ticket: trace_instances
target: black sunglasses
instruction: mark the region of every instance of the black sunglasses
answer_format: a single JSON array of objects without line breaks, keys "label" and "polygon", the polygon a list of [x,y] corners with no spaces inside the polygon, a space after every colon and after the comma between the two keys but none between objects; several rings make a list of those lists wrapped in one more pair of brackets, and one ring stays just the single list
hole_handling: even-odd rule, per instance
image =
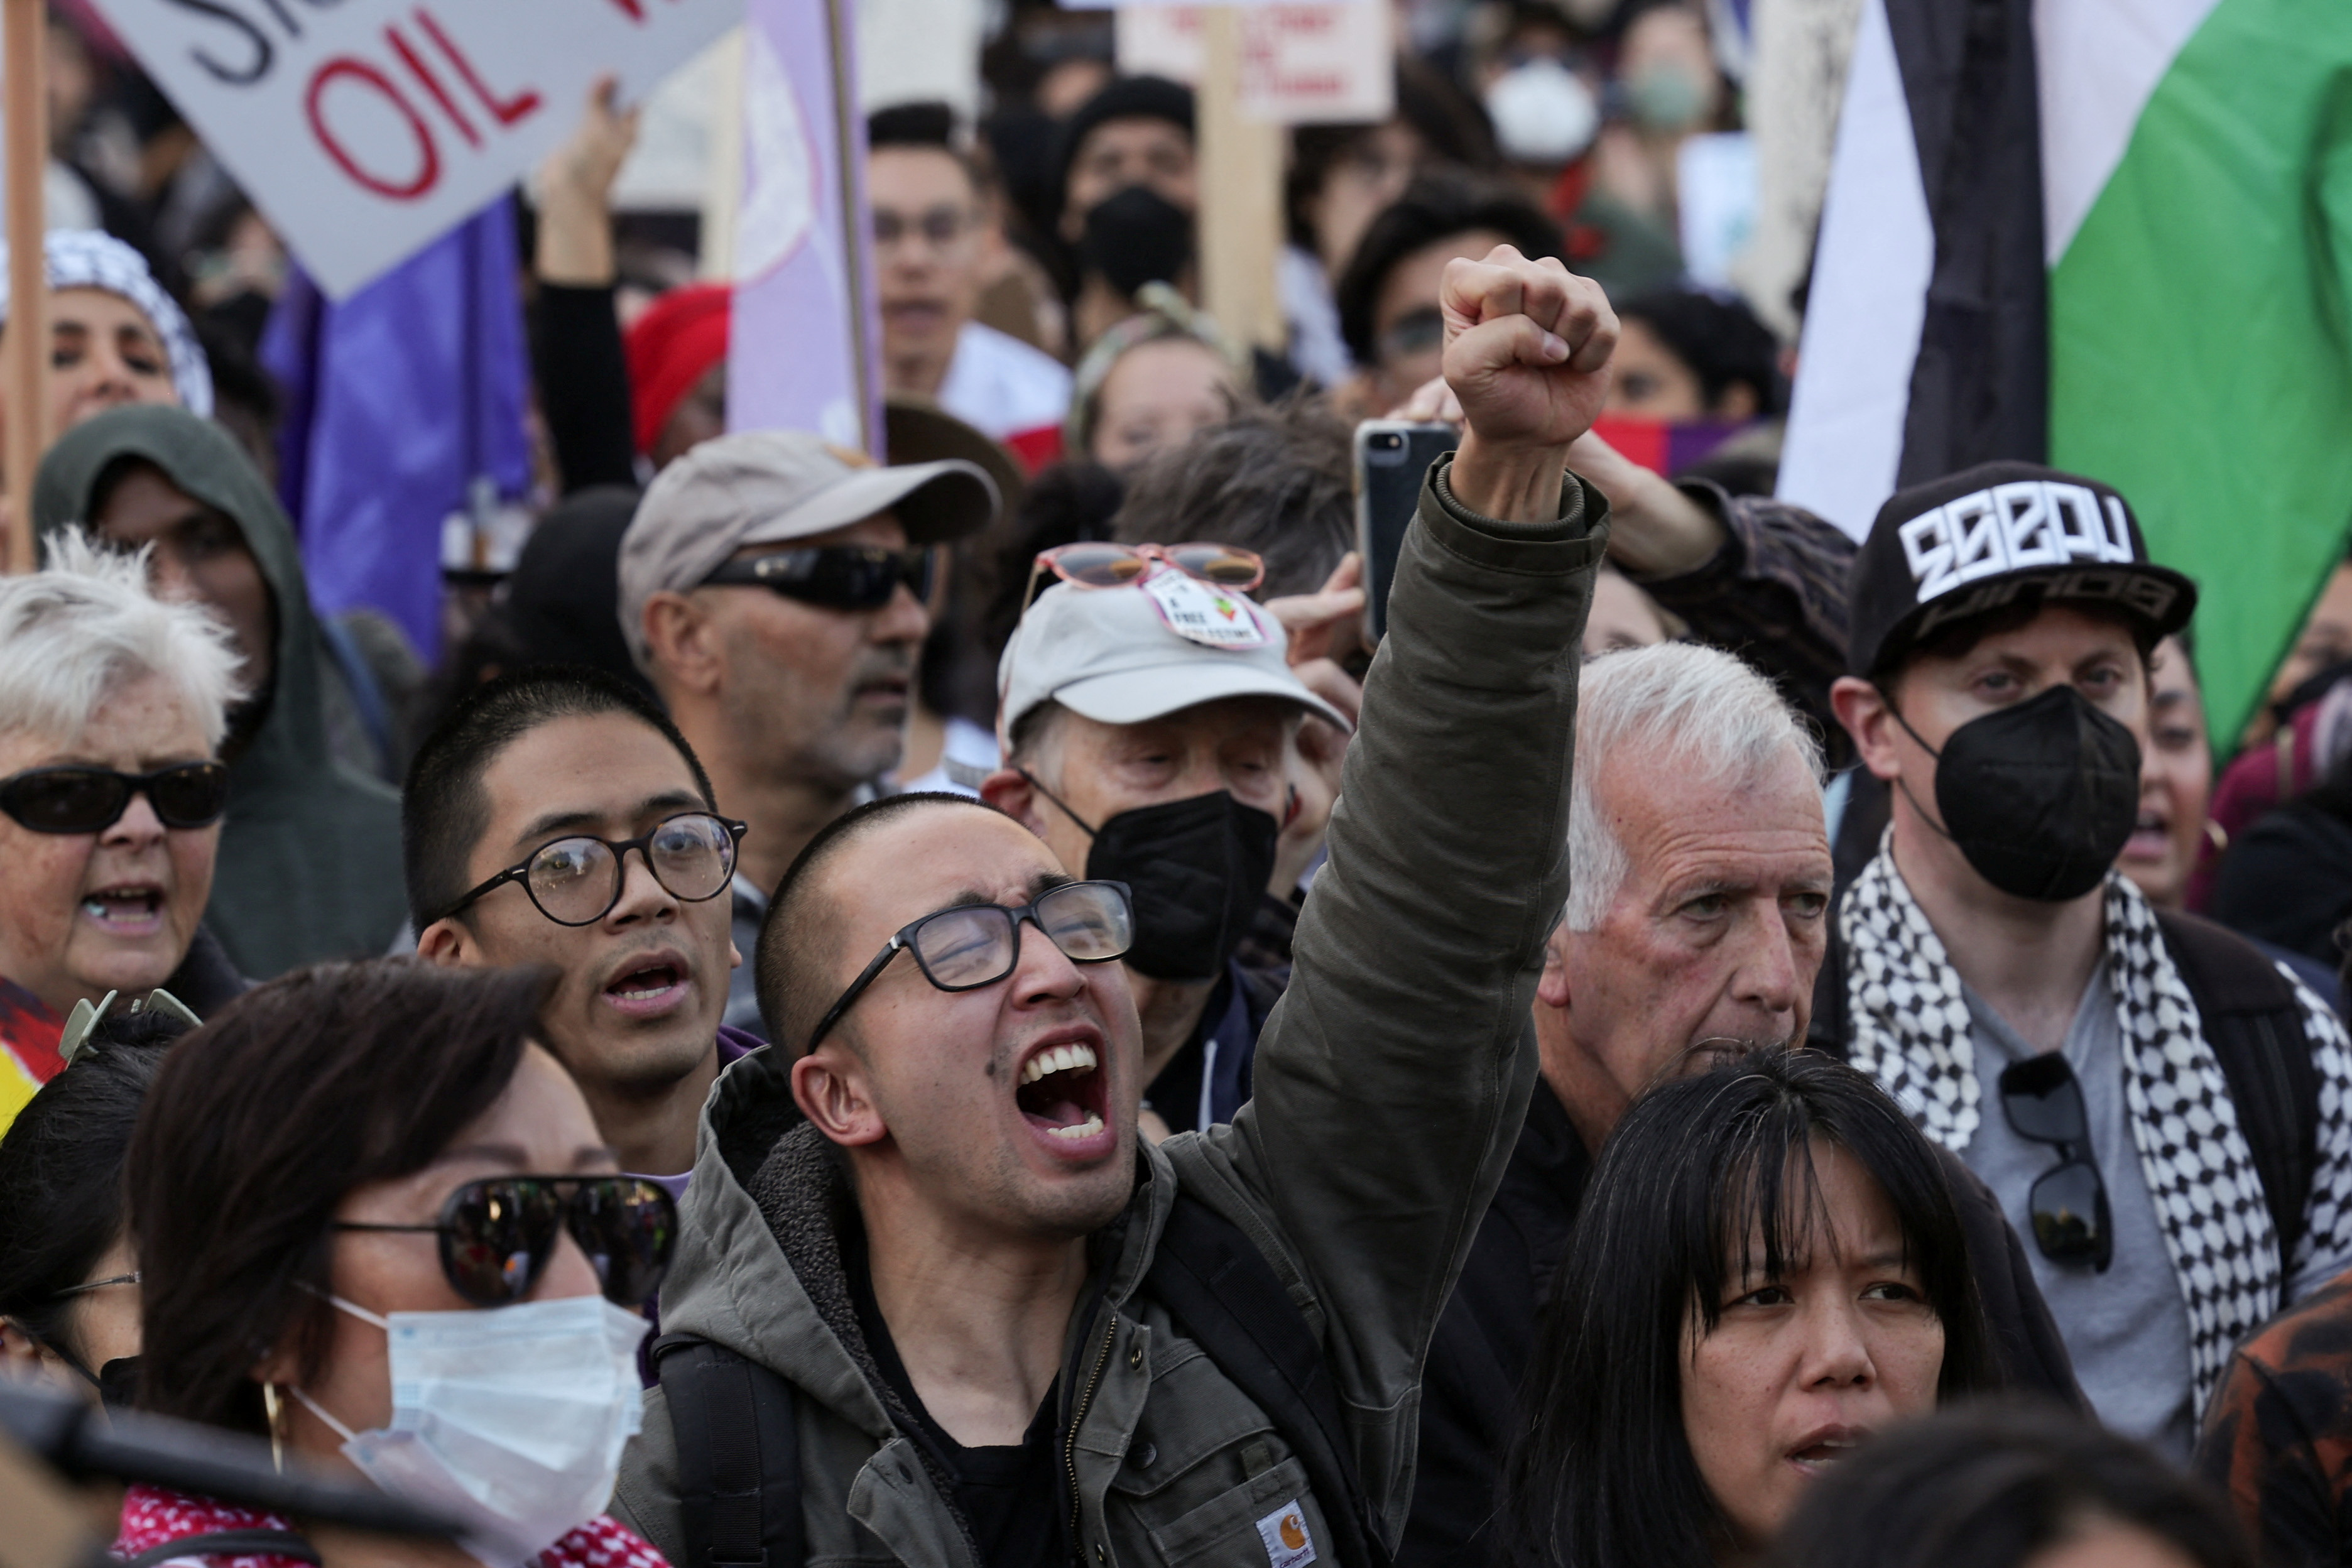
[{"label": "black sunglasses", "polygon": [[868,546],[828,545],[799,547],[727,561],[702,581],[705,585],[751,585],[766,587],[782,595],[824,607],[846,611],[870,611],[885,607],[903,584],[919,602],[928,602],[933,586],[934,552],[927,548],[898,550]]},{"label": "black sunglasses", "polygon": [[1062,885],[1020,909],[994,904],[955,905],[929,914],[898,930],[820,1020],[805,1048],[812,1051],[900,951],[911,951],[926,980],[938,990],[952,993],[975,989],[1003,980],[1018,963],[1021,922],[1033,921],[1073,963],[1097,963],[1121,957],[1132,944],[1133,919],[1129,890],[1122,881],[1083,881]]},{"label": "black sunglasses", "polygon": [[589,926],[603,919],[619,901],[625,883],[625,859],[633,848],[642,855],[658,885],[683,902],[703,902],[730,886],[746,823],[690,811],[664,819],[646,834],[626,841],[610,841],[582,834],[554,840],[467,892],[433,920],[449,919],[506,882],[520,882],[536,908],[550,921],[567,927]]},{"label": "black sunglasses", "polygon": [[118,822],[135,795],[145,795],[158,819],[169,829],[194,829],[211,826],[223,816],[228,797],[228,770],[216,760],[176,764],[135,775],[98,766],[63,765],[33,769],[0,780],[0,809],[31,832],[68,836],[101,832]]},{"label": "black sunglasses", "polygon": [[521,1175],[482,1179],[462,1184],[448,1196],[437,1225],[401,1225],[338,1221],[336,1230],[437,1235],[443,1274],[457,1293],[478,1307],[495,1309],[527,1298],[553,1257],[561,1231],[568,1231],[596,1269],[605,1299],[622,1306],[637,1308],[654,1297],[671,1260],[678,1231],[676,1204],[666,1189],[649,1179],[625,1175],[583,1176]]},{"label": "black sunglasses", "polygon": [[2090,1144],[2087,1113],[2080,1084],[2062,1054],[2053,1052],[2013,1063],[2001,1072],[1998,1084],[2004,1111],[2012,1129],[2023,1139],[2056,1146],[2061,1162],[2036,1180],[2029,1194],[2030,1213],[2036,1244],[2046,1258],[2063,1262],[2091,1262],[2095,1271],[2105,1272],[2113,1259],[2114,1237],[2108,1197]]}]

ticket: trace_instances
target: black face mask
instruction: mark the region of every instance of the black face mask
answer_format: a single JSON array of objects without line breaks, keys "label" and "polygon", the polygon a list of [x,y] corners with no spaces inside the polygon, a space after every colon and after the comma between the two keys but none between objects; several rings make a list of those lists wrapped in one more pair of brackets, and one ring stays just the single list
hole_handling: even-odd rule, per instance
[{"label": "black face mask", "polygon": [[1118,293],[1130,296],[1148,282],[1175,283],[1191,258],[1192,247],[1192,220],[1190,215],[1146,185],[1130,185],[1103,200],[1087,213],[1079,253],[1083,269],[1097,273]]},{"label": "black face mask", "polygon": [[2128,729],[2095,708],[2072,685],[2058,685],[2021,703],[1974,719],[1954,730],[1937,756],[1936,795],[1944,832],[1975,870],[1994,887],[2017,897],[2053,902],[2071,901],[2098,886],[2124,847],[2137,822],[2141,773],[2140,750]]},{"label": "black face mask", "polygon": [[1203,981],[1216,978],[1239,945],[1275,868],[1279,826],[1272,814],[1243,805],[1223,791],[1118,813],[1093,828],[1033,778],[1029,781],[1093,838],[1085,870],[1087,879],[1123,881],[1129,889],[1137,922],[1134,940],[1123,961],[1149,977],[1171,981]]}]

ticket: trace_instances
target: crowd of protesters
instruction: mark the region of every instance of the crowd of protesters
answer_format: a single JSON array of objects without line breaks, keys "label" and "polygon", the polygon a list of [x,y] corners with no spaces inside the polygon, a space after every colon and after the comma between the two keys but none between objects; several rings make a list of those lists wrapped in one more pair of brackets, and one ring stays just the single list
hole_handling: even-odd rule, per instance
[{"label": "crowd of protesters", "polygon": [[[976,127],[939,103],[878,109],[866,128],[887,462],[798,430],[730,430],[730,289],[691,282],[612,203],[638,126],[604,82],[532,185],[520,294],[530,309],[538,517],[494,592],[453,579],[443,647],[418,650],[385,616],[314,607],[256,350],[289,264],[265,221],[79,6],[53,16],[50,444],[27,488],[40,568],[0,580],[0,1377],[265,1439],[278,1464],[375,1487],[437,1512],[455,1539],[391,1546],[232,1498],[131,1486],[111,1549],[142,1567],[732,1568],[803,1563],[1531,1568],[1759,1563],[2243,1568],[2352,1563],[2352,1045],[2342,1022],[2352,904],[2352,563],[2325,584],[2248,731],[2214,748],[2196,674],[2196,583],[2151,557],[2127,497],[2096,477],[1997,462],[1900,489],[1861,542],[1772,494],[1790,356],[1757,310],[1685,274],[1675,193],[1685,142],[1738,121],[1727,6],[1492,0],[1412,22],[1390,120],[1292,134],[1280,353],[1239,343],[1202,309],[1193,94],[1112,68],[1107,13],[1011,6],[982,62],[993,107]],[[1360,553],[1356,421],[1389,416],[1450,426],[1391,568]],[[1663,473],[1594,429],[1707,428],[1705,455]],[[1958,564],[1967,518],[2044,529],[2046,553]]]}]

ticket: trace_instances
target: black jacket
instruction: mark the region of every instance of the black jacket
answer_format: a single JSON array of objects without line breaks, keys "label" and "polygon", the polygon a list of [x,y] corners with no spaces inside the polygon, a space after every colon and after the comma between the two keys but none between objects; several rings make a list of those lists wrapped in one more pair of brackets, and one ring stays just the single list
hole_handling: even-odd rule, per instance
[{"label": "black jacket", "polygon": [[[1430,1346],[1423,1384],[1418,1465],[1411,1515],[1396,1559],[1397,1568],[1480,1568],[1500,1561],[1493,1542],[1480,1534],[1491,1513],[1502,1458],[1517,1421],[1520,1381],[1533,1349],[1540,1312],[1594,1165],[1557,1096],[1538,1079],[1520,1138]],[[1958,1207],[2000,1371],[2010,1386],[2054,1397],[2088,1414],[2063,1343],[2018,1239],[1991,1193],[1958,1158],[1937,1148]]]}]

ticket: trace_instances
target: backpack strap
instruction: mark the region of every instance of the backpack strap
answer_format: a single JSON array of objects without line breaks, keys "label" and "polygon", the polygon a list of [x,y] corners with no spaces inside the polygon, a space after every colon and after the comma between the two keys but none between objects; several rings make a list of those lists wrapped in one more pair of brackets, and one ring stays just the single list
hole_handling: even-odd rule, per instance
[{"label": "backpack strap", "polygon": [[212,1531],[191,1535],[148,1549],[127,1559],[112,1560],[117,1568],[157,1568],[166,1562],[193,1557],[229,1557],[252,1555],[285,1558],[318,1566],[322,1561],[317,1550],[304,1537],[289,1530],[258,1528]]},{"label": "backpack strap", "polygon": [[2263,954],[2226,929],[2195,916],[2160,910],[2156,913],[2168,950],[2199,1011],[2247,1138],[2279,1240],[2282,1280],[2290,1275],[2317,1166],[2320,1082],[2294,984]]},{"label": "backpack strap", "polygon": [[685,1560],[675,1568],[801,1568],[805,1557],[794,1391],[779,1374],[726,1348],[689,1334],[676,1333],[656,1339],[650,1352],[667,1406],[676,1443]]},{"label": "backpack strap", "polygon": [[1336,1537],[1335,1561],[1365,1568],[1388,1568],[1391,1561],[1360,1485],[1352,1445],[1322,1352],[1293,1299],[1262,1253],[1239,1227],[1198,1199],[1179,1192],[1162,1232],[1144,1287],[1227,1377],[1266,1414],[1301,1463]]}]

